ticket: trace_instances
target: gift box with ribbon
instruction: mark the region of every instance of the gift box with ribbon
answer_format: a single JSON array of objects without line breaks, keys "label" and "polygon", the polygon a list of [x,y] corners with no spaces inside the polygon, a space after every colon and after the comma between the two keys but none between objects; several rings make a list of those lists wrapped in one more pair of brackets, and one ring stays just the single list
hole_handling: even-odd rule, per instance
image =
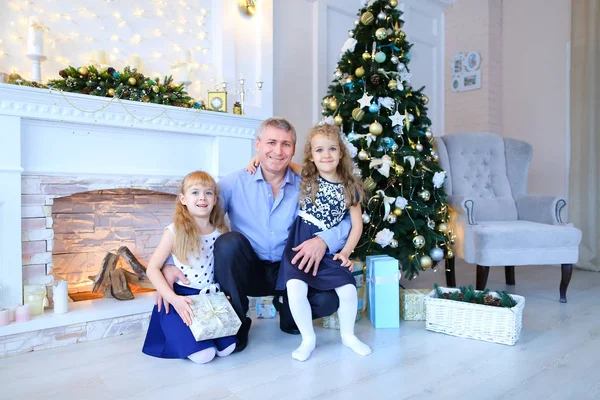
[{"label": "gift box with ribbon", "polygon": [[202,294],[187,296],[194,301],[190,306],[194,314],[190,328],[196,341],[211,339],[235,335],[241,326],[241,322],[229,301],[223,292]]},{"label": "gift box with ribbon", "polygon": [[401,319],[409,321],[420,321],[426,319],[426,309],[425,298],[431,291],[431,289],[400,289],[400,315]]},{"label": "gift box with ribbon", "polygon": [[399,327],[399,283],[400,277],[398,260],[385,255],[367,256],[366,262],[367,302],[368,317],[375,328],[395,328]]}]

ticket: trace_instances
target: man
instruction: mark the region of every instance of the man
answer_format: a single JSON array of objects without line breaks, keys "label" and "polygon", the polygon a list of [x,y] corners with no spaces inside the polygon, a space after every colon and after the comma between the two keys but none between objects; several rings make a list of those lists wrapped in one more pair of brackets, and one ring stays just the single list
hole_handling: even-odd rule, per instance
[{"label": "man", "polygon": [[[237,352],[246,348],[251,319],[246,317],[248,309],[248,296],[277,295],[275,288],[280,262],[291,225],[297,215],[300,178],[288,168],[295,151],[296,133],[294,128],[287,120],[280,118],[270,118],[261,123],[257,131],[255,146],[261,164],[254,176],[243,170],[230,174],[219,181],[222,205],[230,220],[231,232],[221,235],[215,243],[215,278],[224,293],[228,295],[235,310],[242,322],[238,335]],[[342,248],[350,228],[350,222],[348,217],[335,228],[322,232],[317,236],[304,242],[294,249],[297,253],[292,262],[306,273],[312,273],[316,275],[320,261],[328,249],[333,253]],[[320,291],[311,288],[308,295],[314,319],[332,314],[338,307],[338,299],[335,291]],[[299,333],[291,315],[284,292],[282,305],[276,304],[280,312],[280,327],[282,331],[293,334]],[[177,268],[165,266],[163,272],[168,282],[174,282],[180,278],[185,279]]]}]

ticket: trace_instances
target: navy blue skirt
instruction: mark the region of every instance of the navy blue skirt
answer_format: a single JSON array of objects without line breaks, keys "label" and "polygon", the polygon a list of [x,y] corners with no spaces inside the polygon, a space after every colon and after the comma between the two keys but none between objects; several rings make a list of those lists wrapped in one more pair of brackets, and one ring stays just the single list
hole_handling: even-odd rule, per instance
[{"label": "navy blue skirt", "polygon": [[[197,352],[208,348],[213,347],[220,351],[237,342],[236,336],[231,336],[201,341],[196,341],[190,329],[183,321],[172,305],[169,314],[165,314],[164,306],[159,313],[156,304],[153,309],[147,334],[142,351],[148,355],[161,358],[186,358],[190,355]],[[174,288],[175,294],[187,296],[199,294],[199,290],[175,284]]]},{"label": "navy blue skirt", "polygon": [[333,260],[334,254],[326,253],[323,258],[319,266],[317,276],[312,276],[312,270],[308,273],[298,270],[299,261],[295,266],[290,262],[297,253],[291,249],[307,240],[314,238],[316,233],[320,232],[320,229],[313,225],[307,223],[298,215],[291,228],[290,232],[282,258],[276,289],[281,290],[285,289],[287,281],[291,279],[298,279],[305,282],[311,287],[320,290],[331,290],[349,284],[356,285],[355,279],[349,269],[341,266],[341,260]]}]

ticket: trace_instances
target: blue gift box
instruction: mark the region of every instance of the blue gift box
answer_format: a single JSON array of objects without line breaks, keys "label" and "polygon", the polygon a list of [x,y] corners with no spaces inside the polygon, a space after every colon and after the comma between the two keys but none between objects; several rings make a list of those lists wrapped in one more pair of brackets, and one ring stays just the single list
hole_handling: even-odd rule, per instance
[{"label": "blue gift box", "polygon": [[367,279],[368,317],[375,328],[399,328],[399,281],[400,277],[398,260],[385,255],[377,255],[366,257],[367,275]]}]

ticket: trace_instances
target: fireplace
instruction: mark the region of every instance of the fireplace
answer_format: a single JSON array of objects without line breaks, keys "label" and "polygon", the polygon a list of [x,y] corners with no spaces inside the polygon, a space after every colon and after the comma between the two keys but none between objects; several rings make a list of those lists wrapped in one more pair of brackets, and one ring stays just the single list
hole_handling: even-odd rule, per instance
[{"label": "fireplace", "polygon": [[193,170],[202,169],[212,174],[216,179],[244,166],[251,156],[253,137],[260,120],[242,116],[140,103],[111,101],[105,98],[0,84],[0,122],[2,129],[0,156],[0,305],[22,304],[23,284],[51,285],[54,276],[69,279],[71,292],[89,291],[89,276],[99,269],[98,259],[108,251],[116,251],[119,246],[126,245],[143,263],[147,262],[165,227],[171,220],[176,190],[183,176]]}]

